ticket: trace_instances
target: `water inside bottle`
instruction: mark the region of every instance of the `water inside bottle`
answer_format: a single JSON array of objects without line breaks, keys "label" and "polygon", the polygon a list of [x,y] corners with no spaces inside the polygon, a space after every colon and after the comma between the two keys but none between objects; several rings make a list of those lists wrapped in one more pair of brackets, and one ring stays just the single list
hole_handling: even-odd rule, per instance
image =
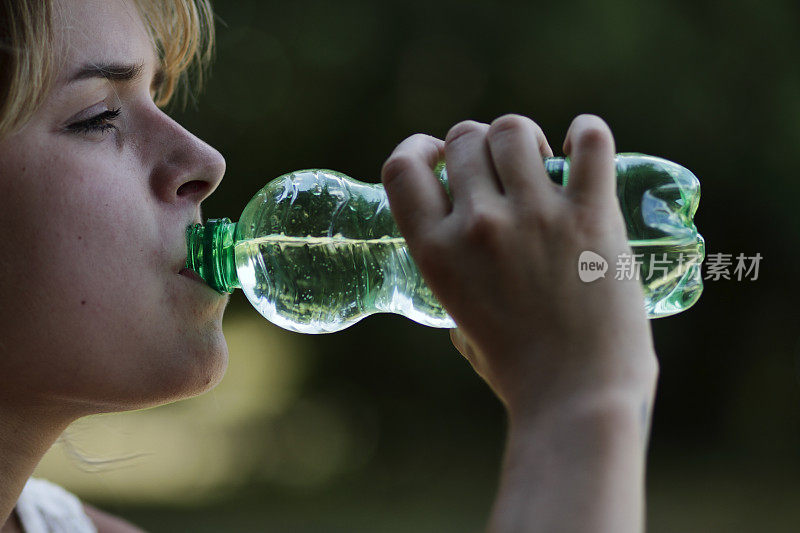
[{"label": "water inside bottle", "polygon": [[239,281],[252,304],[268,319],[281,327],[303,333],[327,333],[343,329],[376,312],[401,313],[418,322],[436,327],[447,327],[451,321],[421,277],[402,238],[354,239],[340,237],[303,237],[280,235],[271,235],[237,242],[235,252]]},{"label": "water inside bottle", "polygon": [[[376,312],[390,312],[402,314],[420,323],[435,327],[456,327],[454,323],[432,294],[412,260],[403,238],[352,239],[336,235],[329,237],[300,237],[280,234],[242,240],[236,243],[235,254],[239,281],[248,298],[263,316],[283,328],[303,333],[327,333],[341,330]],[[640,266],[637,274],[645,293],[645,306],[651,319],[677,313],[691,306],[699,297],[702,290],[700,267],[704,254],[702,238],[698,236],[695,240],[630,241]],[[623,277],[627,274],[617,258],[608,258],[610,275]]]}]

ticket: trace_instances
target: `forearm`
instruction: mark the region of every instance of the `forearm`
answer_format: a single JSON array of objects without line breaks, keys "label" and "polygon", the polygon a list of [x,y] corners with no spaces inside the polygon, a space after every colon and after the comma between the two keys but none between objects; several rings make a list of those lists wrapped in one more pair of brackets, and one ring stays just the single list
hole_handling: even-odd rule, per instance
[{"label": "forearm", "polygon": [[619,394],[612,396],[589,398],[547,411],[534,417],[511,417],[499,491],[491,516],[489,529],[490,533],[545,532],[638,533],[644,529],[644,465],[647,436],[647,423],[643,414],[649,412],[649,399]]}]

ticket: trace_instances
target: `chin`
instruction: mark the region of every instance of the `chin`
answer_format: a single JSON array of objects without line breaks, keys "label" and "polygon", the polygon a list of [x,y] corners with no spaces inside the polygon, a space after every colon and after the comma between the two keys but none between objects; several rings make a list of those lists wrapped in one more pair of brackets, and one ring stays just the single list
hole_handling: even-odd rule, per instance
[{"label": "chin", "polygon": [[173,367],[170,376],[166,376],[163,391],[167,393],[166,397],[158,403],[167,403],[203,394],[218,385],[224,376],[228,362],[228,348],[221,329],[187,351],[180,357],[171,360],[181,362],[177,367]]},{"label": "chin", "polygon": [[222,379],[227,368],[228,358],[228,348],[221,330],[199,337],[189,345],[184,345],[180,351],[162,349],[158,352],[150,352],[146,364],[135,369],[137,379],[126,378],[123,383],[116,383],[110,391],[107,387],[105,392],[106,400],[94,405],[93,412],[116,412],[148,408],[166,404],[200,395],[214,388]]}]

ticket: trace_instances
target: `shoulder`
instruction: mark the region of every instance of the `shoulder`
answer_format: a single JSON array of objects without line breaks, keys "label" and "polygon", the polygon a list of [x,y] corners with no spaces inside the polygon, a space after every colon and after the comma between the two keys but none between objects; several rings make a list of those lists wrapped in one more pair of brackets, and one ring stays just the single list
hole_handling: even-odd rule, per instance
[{"label": "shoulder", "polygon": [[142,533],[142,530],[123,520],[82,502],[73,494],[58,485],[44,479],[30,477],[18,499],[15,509],[24,530],[31,531],[64,531],[102,533]]},{"label": "shoulder", "polygon": [[97,529],[98,533],[143,533],[143,530],[118,517],[105,512],[88,504],[84,503],[83,508],[85,513],[94,524]]}]

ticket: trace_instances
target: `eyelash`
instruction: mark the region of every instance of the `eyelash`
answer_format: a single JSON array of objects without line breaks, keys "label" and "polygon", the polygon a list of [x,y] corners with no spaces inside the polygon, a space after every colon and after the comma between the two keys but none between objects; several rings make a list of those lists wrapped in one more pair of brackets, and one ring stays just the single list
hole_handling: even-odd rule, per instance
[{"label": "eyelash", "polygon": [[121,108],[110,110],[108,110],[86,120],[70,124],[67,128],[70,132],[89,133],[99,132],[103,133],[117,127],[111,122],[120,115]]}]

